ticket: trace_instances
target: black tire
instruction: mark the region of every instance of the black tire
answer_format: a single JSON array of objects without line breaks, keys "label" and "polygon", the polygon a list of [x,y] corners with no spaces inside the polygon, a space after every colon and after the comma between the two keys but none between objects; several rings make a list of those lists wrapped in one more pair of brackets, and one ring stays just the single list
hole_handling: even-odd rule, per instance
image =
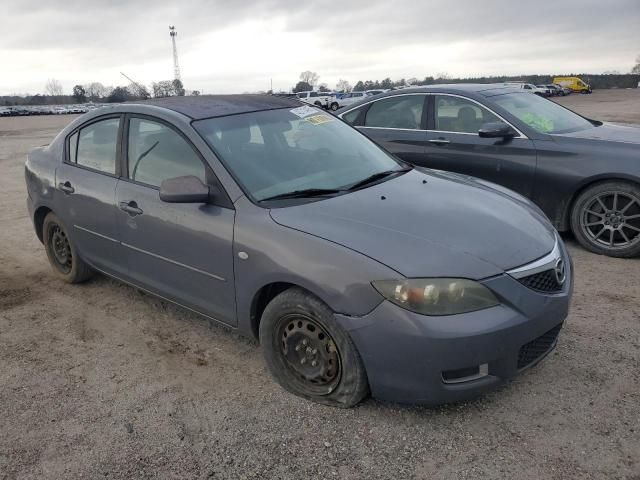
[{"label": "black tire", "polygon": [[335,103],[335,102],[331,104],[330,108],[332,111],[336,111],[339,107],[338,103]]},{"label": "black tire", "polygon": [[613,257],[628,258],[640,255],[640,185],[622,181],[606,181],[594,185],[588,188],[576,198],[571,213],[571,228],[576,238],[583,247],[592,252]]},{"label": "black tire", "polygon": [[368,382],[365,369],[359,354],[349,335],[338,325],[330,308],[316,297],[299,288],[291,288],[281,293],[270,302],[263,313],[259,329],[259,335],[267,366],[274,379],[286,390],[294,394],[315,402],[335,407],[346,408],[355,406],[369,394]]},{"label": "black tire", "polygon": [[90,268],[79,256],[75,245],[66,228],[57,216],[53,212],[49,212],[44,220],[43,227],[43,238],[46,252],[49,260],[56,275],[67,283],[79,283],[85,281],[91,277],[93,272]]}]

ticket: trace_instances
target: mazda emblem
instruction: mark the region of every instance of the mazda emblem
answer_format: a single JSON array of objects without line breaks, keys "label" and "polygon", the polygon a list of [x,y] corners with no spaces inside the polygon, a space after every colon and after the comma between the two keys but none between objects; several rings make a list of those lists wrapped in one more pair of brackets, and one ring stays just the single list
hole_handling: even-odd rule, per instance
[{"label": "mazda emblem", "polygon": [[566,279],[566,275],[565,262],[560,257],[556,262],[554,270],[555,276],[557,281],[559,285],[563,285]]}]

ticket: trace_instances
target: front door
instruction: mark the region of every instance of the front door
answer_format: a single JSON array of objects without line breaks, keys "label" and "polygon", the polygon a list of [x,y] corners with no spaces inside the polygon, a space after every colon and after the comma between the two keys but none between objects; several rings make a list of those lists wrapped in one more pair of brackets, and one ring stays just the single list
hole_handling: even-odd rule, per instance
[{"label": "front door", "polygon": [[135,283],[171,300],[231,325],[236,325],[232,247],[235,210],[214,202],[205,204],[165,203],[159,199],[159,187],[163,180],[180,176],[193,175],[210,184],[215,183],[212,171],[186,138],[167,124],[155,119],[132,116],[129,120],[126,151],[127,168],[115,192],[123,247],[127,253],[129,270],[128,277]]},{"label": "front door", "polygon": [[434,95],[433,118],[430,122],[424,160],[416,163],[432,168],[462,173],[481,178],[502,185],[528,197],[533,194],[534,181],[536,166],[536,151],[533,142],[522,135],[511,139],[482,138],[477,134],[483,123],[504,121],[493,113],[478,103],[466,98],[450,95]]},{"label": "front door", "polygon": [[126,262],[124,258],[117,225],[117,208],[115,202],[115,194],[118,181],[118,154],[120,115],[106,118],[102,117],[72,133],[67,140],[65,150],[65,161],[56,168],[56,195],[61,199],[57,203],[62,207],[56,212],[66,226],[81,256],[88,264],[107,273],[119,275],[126,271]]}]

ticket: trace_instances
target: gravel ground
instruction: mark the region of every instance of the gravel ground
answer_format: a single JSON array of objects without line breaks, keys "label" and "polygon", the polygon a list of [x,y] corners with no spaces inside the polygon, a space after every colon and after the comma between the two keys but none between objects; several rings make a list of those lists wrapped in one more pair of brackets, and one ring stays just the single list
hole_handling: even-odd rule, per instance
[{"label": "gravel ground", "polygon": [[[384,404],[370,399],[357,408],[345,411],[312,404],[285,393],[269,379],[257,344],[127,286],[100,276],[74,287],[55,280],[26,213],[23,163],[28,149],[48,142],[71,117],[0,118],[0,335],[0,478],[305,478],[378,479],[401,478],[440,479],[514,478],[521,479],[640,479],[640,259],[624,260],[596,256],[583,250],[567,237],[577,272],[573,308],[556,350],[543,362],[498,391],[471,402],[431,409]],[[603,105],[620,104],[620,120],[631,121],[640,111],[640,92],[618,91],[562,99],[574,109],[597,112]],[[635,101],[618,101],[622,93]]]},{"label": "gravel ground", "polygon": [[591,95],[581,94],[573,94],[563,97],[554,97],[555,101],[589,118],[606,121],[622,123],[636,124],[640,124],[640,88],[635,89],[625,89],[595,90]]}]

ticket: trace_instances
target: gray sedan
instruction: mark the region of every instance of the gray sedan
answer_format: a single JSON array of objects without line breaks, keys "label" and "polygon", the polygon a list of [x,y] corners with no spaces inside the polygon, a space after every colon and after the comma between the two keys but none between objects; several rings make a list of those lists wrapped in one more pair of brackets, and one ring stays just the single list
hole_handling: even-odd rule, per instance
[{"label": "gray sedan", "polygon": [[29,211],[56,276],[70,283],[82,282],[98,271],[175,303],[260,340],[270,372],[284,388],[303,397],[334,406],[353,406],[370,394],[381,399],[432,405],[465,399],[496,387],[541,360],[555,345],[568,311],[573,282],[571,262],[562,241],[540,210],[523,197],[508,190],[461,175],[423,170],[397,160],[356,130],[327,113],[292,99],[269,96],[219,96],[211,97],[177,97],[99,109],[74,120],[48,146],[31,151],[26,166]]}]

